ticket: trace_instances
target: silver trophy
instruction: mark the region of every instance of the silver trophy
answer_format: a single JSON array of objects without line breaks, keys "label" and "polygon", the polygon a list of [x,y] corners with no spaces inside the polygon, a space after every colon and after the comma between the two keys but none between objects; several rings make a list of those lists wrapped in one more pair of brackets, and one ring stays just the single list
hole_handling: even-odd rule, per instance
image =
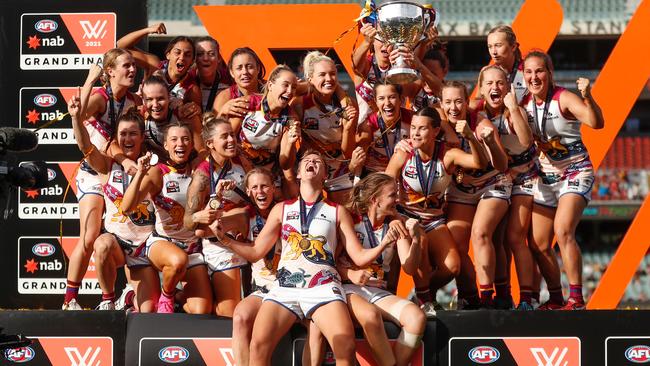
[{"label": "silver trophy", "polygon": [[[404,46],[413,50],[421,39],[427,25],[427,20],[428,10],[422,7],[420,4],[408,1],[390,1],[380,5],[377,9],[378,33],[382,41],[395,47]],[[387,73],[386,80],[392,83],[405,84],[415,81],[418,77],[418,72],[410,68],[405,62],[402,57],[398,57],[395,63]]]}]

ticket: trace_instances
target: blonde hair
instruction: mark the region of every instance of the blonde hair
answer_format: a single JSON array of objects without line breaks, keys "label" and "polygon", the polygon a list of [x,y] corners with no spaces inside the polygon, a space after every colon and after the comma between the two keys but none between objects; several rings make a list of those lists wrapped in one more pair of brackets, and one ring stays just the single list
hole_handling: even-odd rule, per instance
[{"label": "blonde hair", "polygon": [[519,48],[519,44],[517,41],[516,35],[511,27],[507,25],[499,25],[489,30],[488,35],[499,32],[506,34],[506,39],[511,46],[516,44],[516,48],[514,52],[515,56],[515,61],[522,61],[522,54]]},{"label": "blonde hair", "polygon": [[124,49],[120,48],[113,48],[104,53],[102,60],[102,68],[103,72],[101,78],[102,83],[105,85],[109,82],[108,69],[112,69],[116,67],[117,58],[123,55],[127,54],[131,56],[130,52]]},{"label": "blonde hair", "polygon": [[211,111],[204,113],[202,117],[202,123],[203,127],[201,135],[203,140],[206,141],[212,138],[215,130],[218,126],[222,124],[226,124],[230,126],[229,122],[223,118],[217,117],[215,113]]},{"label": "blonde hair", "polygon": [[319,51],[310,51],[305,57],[303,61],[303,70],[304,76],[307,80],[313,76],[314,69],[314,65],[320,62],[325,61],[335,64],[332,58],[329,57]]},{"label": "blonde hair", "polygon": [[263,96],[265,99],[268,95],[269,90],[269,86],[270,84],[275,82],[281,73],[286,71],[291,73],[295,75],[293,71],[290,67],[285,64],[279,64],[272,70],[269,76],[268,81],[265,85],[264,88],[263,92]]},{"label": "blonde hair", "polygon": [[465,84],[459,81],[455,80],[449,80],[451,81],[446,81],[443,86],[441,92],[449,88],[455,88],[460,89],[462,90],[465,101],[465,102],[469,102],[469,94],[467,88]]},{"label": "blonde hair", "polygon": [[395,179],[392,177],[384,173],[371,173],[360,181],[353,187],[349,200],[348,209],[352,212],[358,215],[362,215],[367,213],[372,200],[381,194],[381,189],[384,185],[391,184],[395,184]]},{"label": "blonde hair", "polygon": [[273,188],[275,188],[273,184],[275,178],[272,172],[269,170],[263,167],[256,167],[247,172],[244,178],[244,185],[247,189],[250,177],[256,174],[260,174],[268,177],[270,180],[272,184]]}]

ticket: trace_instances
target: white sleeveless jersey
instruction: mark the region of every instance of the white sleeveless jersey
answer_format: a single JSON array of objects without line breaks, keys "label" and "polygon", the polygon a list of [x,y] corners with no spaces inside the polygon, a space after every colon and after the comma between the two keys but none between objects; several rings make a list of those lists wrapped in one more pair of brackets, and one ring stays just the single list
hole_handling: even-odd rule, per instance
[{"label": "white sleeveless jersey", "polygon": [[[437,143],[436,149],[439,149],[433,158],[428,161],[422,163],[424,177],[419,178],[418,175],[415,151],[411,152],[410,156],[402,168],[401,174],[402,190],[406,196],[404,202],[406,211],[420,217],[425,221],[429,221],[444,215],[445,202],[445,193],[452,180],[451,174],[446,171],[443,163],[444,147]],[[425,197],[420,178],[425,182],[430,173],[432,168],[434,170],[431,181],[429,183],[428,193]]]},{"label": "white sleeveless jersey", "polygon": [[164,139],[163,135],[165,127],[172,123],[178,123],[179,119],[177,115],[177,110],[170,110],[168,117],[165,121],[156,121],[148,117],[145,121],[145,141],[146,143],[163,149]]},{"label": "white sleeveless jersey", "polygon": [[308,228],[308,234],[303,237],[301,233],[300,210],[300,199],[284,202],[283,207],[281,235],[282,243],[282,253],[278,268],[277,275],[279,286],[285,287],[310,288],[334,281],[340,283],[340,278],[336,269],[334,260],[337,246],[337,215],[338,205],[324,199],[315,205],[306,204],[306,215],[313,209],[317,209]]},{"label": "white sleeveless jersey", "polygon": [[154,208],[150,200],[146,199],[138,204],[134,212],[127,216],[123,214],[120,208],[124,193],[131,180],[130,176],[124,172],[122,166],[114,162],[112,165],[111,171],[107,181],[103,184],[103,188],[106,211],[104,221],[104,228],[109,232],[117,236],[135,250],[144,247],[144,244],[151,233],[153,229],[155,219]]},{"label": "white sleeveless jersey", "polygon": [[[101,151],[105,151],[108,142],[113,132],[114,125],[112,125],[109,96],[105,88],[101,88],[94,90],[92,94],[100,94],[105,102],[105,110],[103,114],[97,118],[93,117],[83,123],[84,124],[89,134],[91,142],[95,147]],[[118,119],[128,110],[136,105],[135,99],[131,93],[128,91],[124,98],[124,104],[122,107],[120,102],[114,100],[115,123],[117,123]]]},{"label": "white sleeveless jersey", "polygon": [[183,222],[184,213],[187,201],[187,193],[191,180],[191,175],[180,173],[172,167],[161,163],[156,166],[162,173],[163,184],[160,193],[154,197],[155,217],[156,217],[155,228],[156,233],[160,236],[168,237],[178,241],[186,245],[184,249],[190,252],[197,241],[194,231],[185,229]]},{"label": "white sleeveless jersey", "polygon": [[277,161],[279,152],[279,147],[282,137],[284,126],[281,121],[275,120],[268,120],[262,108],[262,96],[255,95],[250,98],[249,112],[243,119],[239,137],[241,144],[241,148],[245,156],[256,166],[261,166],[269,168]]},{"label": "white sleeveless jersey", "polygon": [[[554,173],[564,171],[570,167],[579,168],[575,165],[590,164],[587,150],[583,143],[580,130],[581,124],[574,116],[562,114],[560,103],[560,95],[566,89],[558,87],[549,92],[551,97],[547,108],[546,101],[536,105],[534,98],[530,95],[525,98],[524,103],[529,122],[533,124],[533,133],[538,147],[541,151],[539,159],[543,173]],[[547,109],[545,124],[544,122],[544,109]]]},{"label": "white sleeveless jersey", "polygon": [[[523,62],[520,62],[515,73],[514,77],[512,77],[512,83],[514,87],[515,96],[517,101],[521,104],[524,98],[528,93],[527,85],[524,78],[523,69]],[[511,75],[508,75],[508,80],[510,80]]]},{"label": "white sleeveless jersey", "polygon": [[419,92],[418,92],[413,100],[412,107],[412,111],[416,112],[425,107],[433,108],[440,103],[440,99],[436,96],[432,94],[428,94],[422,87]]},{"label": "white sleeveless jersey", "polygon": [[505,118],[503,114],[497,116],[491,117],[485,109],[478,114],[479,119],[486,118],[492,123],[495,131],[498,131],[501,143],[508,156],[509,163],[508,164],[509,174],[514,177],[529,172],[535,168],[536,152],[534,145],[528,148],[520,143],[518,138],[513,128],[509,119]]},{"label": "white sleeveless jersey", "polygon": [[335,113],[328,114],[322,111],[314,99],[314,95],[305,95],[303,99],[304,116],[301,126],[301,132],[309,137],[302,140],[310,146],[324,153],[324,157],[328,170],[328,178],[334,178],[342,174],[342,164],[341,160],[345,159],[341,148],[343,128],[339,116]]},{"label": "white sleeveless jersey", "polygon": [[[252,279],[254,287],[258,289],[264,288],[268,291],[276,279],[276,274],[277,270],[276,266],[277,262],[276,258],[278,258],[281,253],[281,242],[279,239],[271,250],[262,258],[251,265]],[[263,218],[250,206],[248,206],[247,211],[249,226],[247,238],[250,242],[254,242],[258,236],[267,220]]]},{"label": "white sleeveless jersey", "polygon": [[397,130],[397,126],[392,126],[384,133],[380,125],[379,116],[375,113],[370,115],[366,122],[369,126],[372,134],[372,141],[367,151],[366,168],[373,172],[384,172],[392,155],[395,146],[400,140],[409,138],[410,130],[410,124],[413,113],[409,110],[401,108],[400,112],[399,131]]},{"label": "white sleeveless jersey", "polygon": [[[229,163],[230,167],[223,177],[224,180],[233,180],[241,192],[245,192],[244,179],[246,173],[238,159],[232,159]],[[242,196],[242,195],[233,190],[224,192],[223,197],[223,204],[226,211],[235,207],[242,207],[246,205],[246,202]],[[204,172],[209,178],[210,170],[210,160],[206,159],[198,165],[196,169]],[[214,169],[212,173],[212,182],[216,185],[222,169]]]},{"label": "white sleeveless jersey", "polygon": [[[370,235],[375,236],[375,244],[380,245],[384,236],[384,226],[383,224],[376,228],[372,228],[373,231],[369,233],[362,218],[357,218],[354,228],[357,237],[365,249],[373,249],[373,243],[371,242]],[[395,250],[394,246],[389,246],[384,249],[381,255],[370,264],[367,269],[372,273],[373,277],[382,280],[384,279],[386,273],[390,272],[390,265],[395,254]],[[353,268],[357,268],[354,265]]]},{"label": "white sleeveless jersey", "polygon": [[[496,178],[500,173],[495,169],[493,167],[490,161],[485,169],[474,169],[470,170],[466,169],[461,169],[462,173],[462,178],[460,184],[455,178],[453,182],[458,189],[466,193],[474,193],[478,190],[486,186],[496,182]],[[478,114],[470,114],[469,125],[478,141],[478,137],[475,131],[478,124]],[[461,148],[466,152],[471,154],[471,149],[468,141],[464,137],[457,133],[457,135],[461,143]]]}]

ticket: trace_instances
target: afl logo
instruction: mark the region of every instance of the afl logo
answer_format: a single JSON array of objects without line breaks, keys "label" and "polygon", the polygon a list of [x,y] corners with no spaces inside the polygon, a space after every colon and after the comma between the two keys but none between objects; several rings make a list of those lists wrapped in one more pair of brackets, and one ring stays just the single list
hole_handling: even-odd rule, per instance
[{"label": "afl logo", "polygon": [[51,181],[55,179],[56,177],[56,172],[52,169],[48,168],[48,181]]},{"label": "afl logo", "polygon": [[53,245],[49,243],[38,243],[33,246],[32,249],[33,254],[34,254],[41,257],[45,257],[50,256],[55,253],[56,249],[55,249],[54,245]]},{"label": "afl logo", "polygon": [[646,345],[636,345],[631,347],[630,347],[625,351],[625,355],[626,359],[634,363],[650,363],[650,347]]},{"label": "afl logo", "polygon": [[500,358],[500,352],[496,348],[489,346],[479,346],[471,349],[468,355],[470,360],[478,364],[490,364],[496,361]]},{"label": "afl logo", "polygon": [[5,351],[5,358],[9,361],[16,363],[22,363],[30,361],[34,358],[35,354],[34,350],[30,347],[21,347],[23,348],[11,349]]},{"label": "afl logo", "polygon": [[54,95],[50,94],[38,94],[34,99],[34,104],[40,107],[50,107],[56,104],[57,103],[57,99]]},{"label": "afl logo", "polygon": [[40,32],[43,33],[50,33],[56,31],[58,28],[58,23],[55,21],[48,19],[43,19],[35,23],[35,29]]},{"label": "afl logo", "polygon": [[170,363],[174,364],[179,363],[186,361],[189,357],[189,352],[184,348],[180,346],[169,346],[160,350],[158,355],[160,360],[166,363]]}]

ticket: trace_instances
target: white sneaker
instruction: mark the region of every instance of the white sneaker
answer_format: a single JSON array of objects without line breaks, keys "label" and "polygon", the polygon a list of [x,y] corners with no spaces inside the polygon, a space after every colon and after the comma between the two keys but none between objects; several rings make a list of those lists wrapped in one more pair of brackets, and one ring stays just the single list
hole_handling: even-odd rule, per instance
[{"label": "white sneaker", "polygon": [[436,308],[436,304],[438,308],[440,305],[436,303],[430,302],[426,302],[421,305],[420,304],[420,308],[425,314],[428,319],[435,319],[437,314],[437,310],[441,310]]},{"label": "white sneaker", "polygon": [[131,292],[134,292],[134,290],[130,283],[127,283],[122,291],[120,297],[116,300],[115,305],[115,310],[128,310],[125,302],[127,294]]},{"label": "white sneaker", "polygon": [[76,299],[71,299],[68,303],[64,303],[62,306],[62,310],[77,311],[83,310],[81,306],[77,303]]},{"label": "white sneaker", "polygon": [[96,308],[96,310],[115,310],[115,304],[113,301],[109,300],[105,300],[101,302],[100,303]]}]

